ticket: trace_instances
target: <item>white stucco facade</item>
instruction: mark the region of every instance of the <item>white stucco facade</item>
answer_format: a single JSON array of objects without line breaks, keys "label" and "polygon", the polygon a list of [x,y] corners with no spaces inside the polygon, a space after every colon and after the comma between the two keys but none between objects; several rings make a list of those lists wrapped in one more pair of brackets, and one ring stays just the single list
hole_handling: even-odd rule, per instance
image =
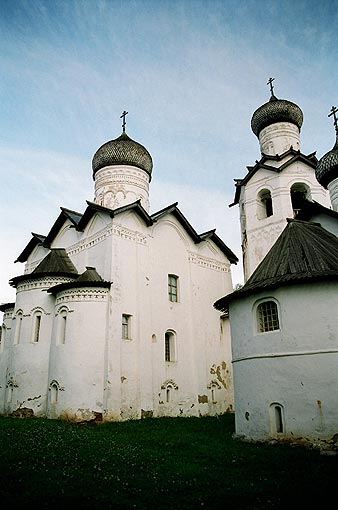
[{"label": "white stucco facade", "polygon": [[[336,368],[338,361],[338,325],[336,312],[338,305],[337,282],[324,282],[308,283],[291,285],[245,297],[230,303],[231,332],[233,340],[234,395],[236,404],[236,433],[247,438],[264,439],[275,436],[304,437],[311,439],[328,439],[338,432],[338,381]],[[277,331],[259,332],[256,309],[259,303],[271,300],[277,303],[280,327]],[[278,430],[279,423],[275,413],[276,406],[281,409],[282,429]]]},{"label": "white stucco facade", "polygon": [[[38,242],[19,259],[26,262],[22,275],[15,279],[16,303],[3,306],[4,320],[0,357],[0,414],[23,413],[72,420],[102,420],[106,421],[136,419],[151,416],[195,416],[220,414],[234,409],[229,321],[213,308],[213,303],[219,296],[232,290],[231,263],[236,262],[236,257],[212,231],[198,235],[174,204],[152,216],[148,214],[148,199],[149,173],[137,167],[116,164],[97,170],[95,176],[95,203],[89,203],[83,214],[63,209],[44,242]],[[49,254],[63,249],[77,274],[35,273]],[[95,271],[103,280],[78,283],[87,269]],[[169,294],[169,276],[174,280],[176,297]]]},{"label": "white stucco facade", "polygon": [[[241,232],[242,238],[244,275],[247,280],[272,246],[286,225],[286,219],[294,217],[295,213],[291,195],[293,189],[304,190],[307,199],[316,201],[327,207],[330,207],[330,200],[328,192],[317,182],[313,167],[308,164],[306,160],[293,153],[287,154],[279,160],[267,160],[253,173],[251,178],[241,188],[239,200]],[[269,193],[271,200],[272,214],[268,217],[262,198],[265,192]]]}]

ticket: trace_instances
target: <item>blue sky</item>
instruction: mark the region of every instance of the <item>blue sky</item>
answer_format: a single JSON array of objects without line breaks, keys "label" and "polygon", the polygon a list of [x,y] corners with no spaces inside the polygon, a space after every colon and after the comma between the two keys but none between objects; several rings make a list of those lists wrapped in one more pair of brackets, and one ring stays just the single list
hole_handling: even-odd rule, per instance
[{"label": "blue sky", "polygon": [[[296,102],[303,110],[304,120],[301,135],[301,151],[306,154],[316,151],[318,158],[333,147],[335,135],[332,120],[327,117],[332,105],[338,105],[338,0],[269,0],[244,1],[240,0],[156,0],[0,0],[0,55],[1,67],[0,96],[2,108],[0,119],[0,160],[2,190],[0,205],[0,302],[15,301],[15,291],[7,285],[10,278],[24,272],[24,265],[13,262],[31,238],[31,232],[47,234],[62,206],[82,212],[94,195],[91,165],[92,156],[101,144],[120,135],[122,110],[127,109],[127,132],[130,137],[145,145],[153,157],[154,167],[150,191],[151,213],[177,201],[181,210],[198,232],[214,228],[223,241],[241,258],[238,207],[228,208],[234,197],[234,179],[245,176],[247,166],[260,159],[258,142],[250,127],[251,116],[258,107],[269,99],[268,77],[275,77],[275,96]],[[234,283],[243,281],[240,264],[232,269]]]}]

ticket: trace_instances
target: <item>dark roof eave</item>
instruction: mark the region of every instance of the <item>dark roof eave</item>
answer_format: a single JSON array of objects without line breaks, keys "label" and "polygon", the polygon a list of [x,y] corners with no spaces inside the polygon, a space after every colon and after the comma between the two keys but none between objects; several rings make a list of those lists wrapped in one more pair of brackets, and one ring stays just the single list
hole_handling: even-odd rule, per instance
[{"label": "dark roof eave", "polygon": [[2,312],[6,312],[6,310],[10,309],[15,307],[15,302],[10,302],[12,303],[4,303],[0,304],[0,311]]},{"label": "dark roof eave", "polygon": [[110,288],[111,286],[111,282],[105,281],[79,281],[75,280],[75,281],[63,283],[52,287],[47,290],[47,292],[53,294],[54,296],[58,293],[64,290],[75,288],[82,288],[86,287],[97,288]]},{"label": "dark roof eave", "polygon": [[[302,154],[299,150],[296,150],[291,147],[287,151],[280,155],[272,155],[270,156],[263,154],[260,161],[256,161],[255,166],[247,166],[248,172],[243,179],[235,179],[235,184],[236,188],[235,195],[233,203],[229,204],[229,208],[239,203],[240,194],[240,190],[241,186],[247,183],[257,171],[259,169],[265,169],[277,172],[281,172],[291,164],[298,160],[302,161],[310,166],[315,169],[318,161],[316,157],[316,152],[306,155]],[[291,154],[294,156],[279,167],[274,167],[270,165],[266,165],[265,162],[268,160],[279,161]]]},{"label": "dark roof eave", "polygon": [[[289,285],[292,285],[306,282],[309,283],[317,283],[321,281],[334,280],[338,279],[338,271],[331,271],[333,272],[322,273],[314,274],[316,273],[311,273],[292,275],[287,275],[283,278],[285,279],[279,278],[275,281],[269,280],[246,287],[245,285],[241,288],[221,298],[214,303],[214,308],[224,312],[228,311],[230,303],[238,299],[262,292],[275,289]],[[311,278],[311,282],[307,281]]]},{"label": "dark roof eave", "polygon": [[59,276],[73,278],[77,276],[73,273],[65,272],[42,272],[40,273],[31,273],[17,276],[10,279],[9,282],[10,285],[15,288],[21,281],[27,281],[50,276]]}]

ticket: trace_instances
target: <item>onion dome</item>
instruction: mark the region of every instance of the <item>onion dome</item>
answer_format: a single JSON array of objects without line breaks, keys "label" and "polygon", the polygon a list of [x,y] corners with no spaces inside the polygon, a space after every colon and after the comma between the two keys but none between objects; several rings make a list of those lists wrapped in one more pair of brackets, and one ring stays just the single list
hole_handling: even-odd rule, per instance
[{"label": "onion dome", "polygon": [[147,172],[151,178],[151,176],[153,165],[152,159],[149,153],[145,147],[139,143],[133,140],[123,131],[121,136],[102,145],[94,154],[92,162],[93,176],[94,178],[96,172],[102,168],[107,166],[118,165],[128,165],[135,166]]},{"label": "onion dome", "polygon": [[331,151],[328,152],[318,161],[317,166],[315,171],[315,175],[319,183],[326,189],[330,182],[338,177],[338,134],[335,144]]},{"label": "onion dome", "polygon": [[300,131],[303,121],[303,114],[299,106],[294,103],[287,100],[277,98],[272,91],[272,93],[269,101],[258,108],[254,113],[251,120],[251,127],[254,134],[258,137],[263,128],[275,123],[284,122],[292,123],[297,126]]}]

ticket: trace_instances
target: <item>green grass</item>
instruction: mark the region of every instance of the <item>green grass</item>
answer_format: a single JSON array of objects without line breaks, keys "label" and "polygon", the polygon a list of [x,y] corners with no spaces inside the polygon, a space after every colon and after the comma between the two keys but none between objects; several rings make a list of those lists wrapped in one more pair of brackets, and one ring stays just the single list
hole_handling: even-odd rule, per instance
[{"label": "green grass", "polygon": [[55,509],[70,504],[82,510],[107,508],[128,509],[243,509],[289,508],[297,503],[303,508],[323,508],[330,495],[336,498],[336,487],[338,476],[338,456],[325,456],[313,449],[285,444],[259,444],[243,442],[233,438],[234,416],[230,414],[219,417],[189,418],[161,418],[136,421],[82,425],[62,421],[30,418],[0,418],[0,503],[3,509],[6,504],[19,508],[28,507]]}]

